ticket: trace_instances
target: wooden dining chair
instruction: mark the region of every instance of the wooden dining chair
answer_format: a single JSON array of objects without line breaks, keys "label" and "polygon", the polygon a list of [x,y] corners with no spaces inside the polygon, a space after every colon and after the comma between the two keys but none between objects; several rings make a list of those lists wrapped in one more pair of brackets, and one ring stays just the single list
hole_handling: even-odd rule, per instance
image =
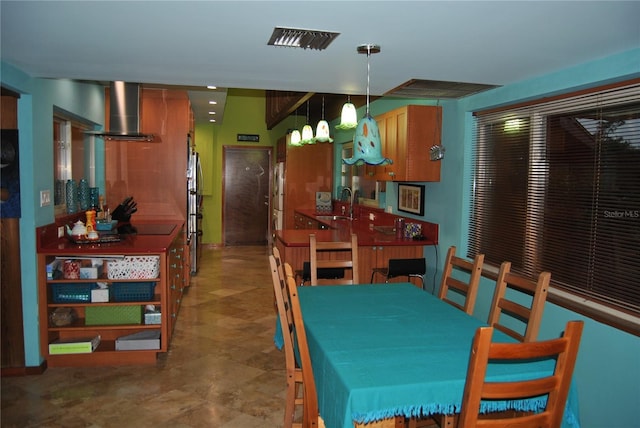
[{"label": "wooden dining chair", "polygon": [[295,359],[294,346],[295,341],[294,334],[294,322],[290,299],[283,267],[278,258],[279,254],[274,246],[274,254],[269,256],[274,291],[279,320],[284,342],[286,381],[287,388],[285,405],[284,420],[284,428],[302,428],[302,421],[295,421],[297,411],[300,416],[303,412],[304,401],[303,380],[302,371]]},{"label": "wooden dining chair", "polygon": [[[541,272],[536,281],[528,277],[510,271],[511,262],[503,262],[498,273],[494,295],[488,320],[488,324],[520,341],[528,342],[536,340],[539,330],[551,276],[550,272]],[[516,330],[518,323],[525,330],[523,334]],[[523,302],[527,300],[528,304]]]},{"label": "wooden dining chair", "polygon": [[[311,279],[311,285],[326,284],[338,285],[349,284],[359,284],[358,267],[358,246],[357,235],[351,234],[350,241],[335,241],[329,242],[321,241],[317,241],[315,234],[309,235],[310,245],[310,257]],[[318,269],[343,268],[351,271],[351,278],[347,275],[343,278],[323,279],[318,277]],[[323,253],[324,257],[319,257],[319,253]]]},{"label": "wooden dining chair", "polygon": [[[553,428],[561,426],[583,329],[583,321],[568,321],[562,337],[550,340],[521,343],[492,343],[493,327],[481,327],[477,330],[473,340],[459,420],[458,428],[527,426],[526,427],[546,427]],[[518,381],[490,382],[486,380],[487,367],[493,362],[524,362],[538,359],[556,359],[554,373],[543,377]],[[539,413],[530,413],[512,412],[508,417],[503,414],[491,414],[479,416],[481,400],[515,400],[547,395],[546,409]]]},{"label": "wooden dining chair", "polygon": [[[438,297],[442,300],[465,312],[471,316],[473,313],[484,261],[484,254],[478,254],[472,261],[456,256],[456,246],[451,246],[447,253]],[[460,299],[455,300],[454,295],[463,297],[464,301],[460,304]],[[460,271],[466,280],[461,279]],[[455,271],[456,277],[452,276]]]},{"label": "wooden dining chair", "polygon": [[323,428],[323,424],[320,423],[317,398],[317,394],[312,366],[304,324],[302,311],[298,297],[296,280],[292,268],[288,263],[284,263],[284,267],[286,278],[286,286],[289,293],[293,317],[297,348],[302,372],[303,382],[303,394],[304,398],[303,409],[303,428]]}]

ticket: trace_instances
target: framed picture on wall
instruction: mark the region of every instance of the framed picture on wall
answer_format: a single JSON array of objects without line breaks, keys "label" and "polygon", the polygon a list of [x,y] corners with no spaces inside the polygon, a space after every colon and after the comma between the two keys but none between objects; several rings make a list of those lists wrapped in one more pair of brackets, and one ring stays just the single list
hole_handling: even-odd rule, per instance
[{"label": "framed picture on wall", "polygon": [[398,184],[398,210],[405,212],[422,216],[424,213],[424,201],[425,187],[424,185],[404,184]]}]

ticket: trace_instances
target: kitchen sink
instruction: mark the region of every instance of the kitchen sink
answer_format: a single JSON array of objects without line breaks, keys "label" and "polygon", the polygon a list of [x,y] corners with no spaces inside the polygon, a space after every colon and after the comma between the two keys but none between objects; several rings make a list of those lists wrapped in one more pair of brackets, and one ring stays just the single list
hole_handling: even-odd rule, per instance
[{"label": "kitchen sink", "polygon": [[382,233],[386,235],[394,235],[395,233],[395,227],[393,226],[374,226],[373,229],[378,232]]},{"label": "kitchen sink", "polygon": [[315,219],[322,221],[328,221],[345,220],[349,220],[351,219],[347,216],[337,215],[320,215],[315,217],[317,218]]}]

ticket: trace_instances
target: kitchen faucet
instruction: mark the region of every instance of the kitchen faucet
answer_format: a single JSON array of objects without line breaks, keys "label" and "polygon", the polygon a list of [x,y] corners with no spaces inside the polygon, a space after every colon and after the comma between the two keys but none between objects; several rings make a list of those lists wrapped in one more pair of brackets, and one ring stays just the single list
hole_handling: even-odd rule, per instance
[{"label": "kitchen faucet", "polygon": [[349,220],[353,220],[353,210],[354,194],[350,187],[344,187],[342,191],[343,195],[347,190],[349,194],[349,217],[348,215]]}]

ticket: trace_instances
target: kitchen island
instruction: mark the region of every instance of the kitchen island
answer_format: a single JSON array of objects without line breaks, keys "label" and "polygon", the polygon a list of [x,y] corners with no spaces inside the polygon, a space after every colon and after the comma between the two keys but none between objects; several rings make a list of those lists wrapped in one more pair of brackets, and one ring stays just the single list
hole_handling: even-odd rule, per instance
[{"label": "kitchen island", "polygon": [[[141,364],[155,364],[158,353],[168,351],[183,292],[190,282],[189,250],[185,240],[183,220],[137,223],[138,233],[118,235],[118,242],[78,243],[67,236],[58,237],[59,223],[37,228],[38,272],[38,286],[41,353],[48,367]],[[99,337],[99,344],[95,350],[84,353],[59,352],[50,344],[79,341]],[[65,271],[65,262],[81,267],[81,275]],[[123,338],[134,334],[142,335],[144,339],[127,344]]]},{"label": "kitchen island", "polygon": [[[309,235],[315,234],[318,241],[348,241],[351,234],[355,233],[358,238],[358,258],[359,266],[358,273],[361,282],[369,282],[373,268],[386,267],[390,258],[424,258],[424,246],[438,244],[438,224],[409,219],[405,219],[408,222],[414,222],[421,225],[422,229],[421,239],[397,238],[393,226],[396,216],[370,208],[357,206],[354,211],[354,220],[341,219],[341,213],[318,213],[312,210],[296,210],[296,213],[307,217],[320,225],[320,229],[288,229],[276,231],[274,244],[280,252],[284,262],[290,263],[294,271],[302,269],[304,262],[309,260]],[[397,281],[406,282],[406,278],[398,278]],[[333,216],[339,217],[334,221]]]}]

